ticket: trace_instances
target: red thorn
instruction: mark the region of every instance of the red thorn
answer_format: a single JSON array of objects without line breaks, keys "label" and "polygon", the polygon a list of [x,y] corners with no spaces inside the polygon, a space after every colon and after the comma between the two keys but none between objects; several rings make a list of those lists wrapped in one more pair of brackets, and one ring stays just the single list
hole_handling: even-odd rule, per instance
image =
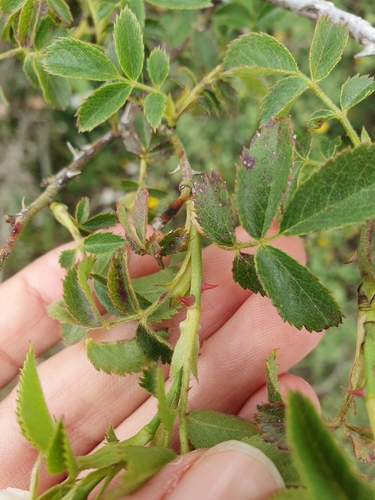
[{"label": "red thorn", "polygon": [[366,391],[364,387],[363,388],[354,390],[346,389],[345,388],[346,392],[347,392],[352,395],[364,398],[365,396]]},{"label": "red thorn", "polygon": [[219,285],[215,284],[210,284],[203,281],[201,283],[201,291],[203,292],[207,290],[216,288]]},{"label": "red thorn", "polygon": [[190,307],[194,304],[195,300],[194,296],[191,294],[187,297],[178,296],[178,298],[185,306]]}]

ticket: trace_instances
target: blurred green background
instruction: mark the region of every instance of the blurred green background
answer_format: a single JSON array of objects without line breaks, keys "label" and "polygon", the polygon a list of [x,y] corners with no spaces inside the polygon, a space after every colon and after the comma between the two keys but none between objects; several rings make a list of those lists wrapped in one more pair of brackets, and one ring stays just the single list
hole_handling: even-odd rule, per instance
[{"label": "blurred green background", "polygon": [[[73,82],[72,105],[64,112],[52,110],[44,101],[40,92],[29,84],[22,71],[22,59],[12,58],[0,63],[0,82],[10,106],[0,103],[0,240],[4,240],[10,228],[3,221],[3,215],[19,212],[23,197],[28,204],[41,192],[39,182],[71,162],[71,154],[66,145],[67,140],[77,149],[89,143],[109,129],[106,124],[87,134],[78,134],[74,115],[80,102],[93,88],[91,82]],[[308,53],[314,29],[313,23],[281,9],[271,7],[260,0],[239,0],[230,2],[246,9],[249,16],[227,16],[225,9],[213,17],[210,12],[170,11],[160,15],[150,7],[144,33],[150,47],[160,40],[168,52],[176,55],[171,66],[172,77],[177,77],[177,66],[184,65],[203,77],[216,64],[229,41],[245,31],[261,31],[271,34],[288,47],[302,70],[308,74]],[[303,376],[312,384],[320,399],[324,418],[332,417],[338,407],[344,389],[348,384],[348,377],[355,346],[357,288],[359,275],[355,264],[343,264],[355,251],[359,235],[357,226],[340,230],[322,232],[304,238],[310,268],[331,291],[347,316],[338,328],[329,330],[318,347],[294,368],[293,372]],[[257,126],[259,107],[266,88],[276,80],[269,78],[258,81],[236,81],[240,105],[239,115],[230,118],[224,114],[219,118],[191,112],[184,115],[178,125],[178,132],[185,146],[193,168],[199,171],[219,170],[232,192],[234,187],[235,167],[243,145],[248,146]],[[116,200],[126,194],[119,183],[126,179],[137,180],[138,166],[134,155],[126,151],[118,140],[102,152],[86,166],[79,179],[72,181],[58,198],[72,210],[83,195],[90,198],[93,215],[103,210],[114,209]],[[47,208],[32,220],[17,245],[3,273],[2,279],[6,279],[50,249],[71,239],[68,232],[55,221]],[[337,104],[341,86],[350,75],[374,73],[375,56],[359,60],[352,57],[363,48],[350,38],[342,60],[321,86]],[[167,175],[177,166],[177,159],[173,157],[150,166],[148,173],[148,185],[168,192],[168,196],[155,202],[154,210],[161,213],[176,196],[179,177]],[[365,126],[371,138],[375,139],[375,97],[371,96],[350,111],[349,118],[358,132]],[[309,114],[323,107],[312,93],[306,93],[293,106],[291,113],[298,139],[306,130],[306,122]],[[334,4],[375,24],[375,3],[356,0],[340,0]],[[341,135],[344,146],[349,144],[339,123],[331,121],[321,129],[313,132],[313,159],[322,161],[317,145],[323,136],[332,139]],[[0,42],[0,53],[10,49],[9,43]],[[176,87],[171,84],[170,91],[175,92]]]}]

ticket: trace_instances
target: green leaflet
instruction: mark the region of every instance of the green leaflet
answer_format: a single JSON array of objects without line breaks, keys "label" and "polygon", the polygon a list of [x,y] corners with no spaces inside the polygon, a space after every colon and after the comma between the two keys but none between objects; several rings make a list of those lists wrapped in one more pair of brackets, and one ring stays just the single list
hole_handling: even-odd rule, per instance
[{"label": "green leaflet", "polygon": [[71,12],[69,7],[64,0],[47,0],[47,4],[48,3],[50,7],[65,24],[70,24],[73,20]]},{"label": "green leaflet", "polygon": [[336,114],[332,111],[328,109],[322,109],[315,112],[308,116],[307,121],[307,126],[310,128],[319,128],[328,120],[336,117]]},{"label": "green leaflet", "polygon": [[74,266],[76,258],[76,250],[74,249],[68,249],[70,250],[66,250],[62,251],[59,257],[59,263],[61,267],[67,269]]},{"label": "green leaflet", "polygon": [[18,25],[18,31],[17,35],[20,46],[25,47],[30,47],[34,44],[34,39],[40,8],[41,2],[38,0],[26,0],[26,1],[21,10]]},{"label": "green leaflet", "polygon": [[234,415],[225,414],[220,412],[203,409],[199,409],[190,412],[187,418],[187,431],[189,439],[195,448],[208,448],[225,441],[233,439],[240,440],[246,437],[252,436],[256,434],[256,429],[253,423]]},{"label": "green leaflet", "polygon": [[82,228],[86,231],[92,232],[101,229],[112,227],[118,223],[118,219],[115,213],[111,212],[104,212],[106,213],[101,213],[91,218],[84,223],[80,223],[80,228]]},{"label": "green leaflet", "polygon": [[88,236],[84,239],[84,250],[90,253],[97,254],[103,254],[109,252],[113,252],[119,248],[124,246],[125,242],[123,238],[116,234],[109,232],[104,232],[100,233],[96,233]]},{"label": "green leaflet", "polygon": [[125,204],[118,202],[116,208],[116,212],[119,220],[125,231],[125,237],[131,248],[134,252],[141,255],[146,253],[145,245],[142,243],[133,229],[129,222]]},{"label": "green leaflet", "polygon": [[77,321],[68,311],[66,307],[63,299],[59,299],[51,304],[48,308],[48,315],[52,318],[64,323],[76,325]]},{"label": "green leaflet", "polygon": [[42,89],[45,100],[52,105],[52,107],[63,110],[69,105],[70,99],[70,86],[68,81],[63,78],[57,76],[51,75],[44,71],[40,58],[35,57],[33,61],[35,72],[39,81],[39,84]]},{"label": "green leaflet", "polygon": [[148,206],[149,194],[147,188],[143,188],[138,190],[136,198],[134,202],[134,210],[133,215],[134,223],[134,227],[137,235],[142,244],[144,245],[146,241],[146,237],[148,218]]},{"label": "green leaflet", "polygon": [[67,345],[73,345],[79,342],[86,334],[89,330],[89,328],[79,325],[68,323],[62,323],[61,335],[63,342]]},{"label": "green leaflet", "polygon": [[340,60],[348,39],[348,28],[342,24],[334,24],[327,15],[320,17],[316,25],[313,40],[310,48],[309,61],[311,77],[313,81],[319,81],[326,77],[333,69]]},{"label": "green leaflet", "polygon": [[340,153],[333,159],[329,160],[319,168],[298,187],[286,205],[284,214],[280,223],[280,234],[291,235],[297,235],[328,228],[337,228],[353,223],[359,223],[375,216],[375,206],[374,202],[375,188],[375,174],[374,161],[375,145],[365,143],[353,149],[348,149]]},{"label": "green leaflet", "polygon": [[126,248],[119,248],[112,257],[111,264],[109,268],[107,284],[109,297],[114,306],[125,315],[133,313],[139,310],[139,307],[137,299],[131,283],[128,267],[128,256]]},{"label": "green leaflet", "polygon": [[201,179],[201,183],[195,183],[194,207],[197,215],[197,219],[205,234],[210,240],[219,245],[228,246],[233,246],[236,241],[234,230],[235,229],[234,218],[229,195],[224,181],[218,173],[212,170],[211,174],[205,173]]},{"label": "green leaflet", "polygon": [[151,53],[147,61],[147,70],[153,84],[157,89],[161,86],[169,74],[170,67],[169,66],[169,59],[164,50],[156,47]]},{"label": "green leaflet", "polygon": [[96,90],[82,103],[77,112],[79,128],[81,132],[91,130],[108,119],[124,105],[132,90],[132,87],[124,83],[119,82],[111,84],[104,85]]},{"label": "green leaflet", "polygon": [[158,334],[158,333],[143,325],[139,324],[136,331],[136,340],[139,347],[143,354],[148,358],[153,361],[157,361],[160,359],[163,364],[170,363],[173,353],[173,349],[171,345]]},{"label": "green leaflet", "polygon": [[144,57],[144,51],[142,30],[136,17],[127,5],[117,19],[114,29],[114,40],[117,54],[121,67],[125,74],[129,79],[134,81],[138,80],[142,70]]},{"label": "green leaflet", "polygon": [[107,58],[99,49],[88,43],[72,38],[60,38],[49,47],[44,60],[44,65],[47,71],[52,74],[68,78],[75,78],[88,80],[105,81],[119,78],[119,74],[117,69],[110,59]]},{"label": "green leaflet", "polygon": [[27,54],[24,60],[23,66],[23,70],[26,76],[29,81],[34,87],[39,88],[40,86],[38,77],[36,72],[34,68],[34,57],[33,57],[28,54]]},{"label": "green leaflet", "polygon": [[144,101],[144,112],[147,119],[154,131],[160,123],[163,117],[166,104],[166,100],[164,95],[159,93],[150,93]]},{"label": "green leaflet", "polygon": [[266,245],[258,248],[255,256],[256,270],[264,289],[284,320],[300,329],[304,326],[309,332],[314,331],[318,332],[331,326],[337,326],[341,321],[342,313],[331,294],[308,269],[300,264],[294,259],[282,251],[274,247]]},{"label": "green leaflet", "polygon": [[96,342],[91,339],[87,339],[86,344],[86,349],[88,358],[97,370],[101,370],[108,374],[116,374],[122,376],[128,373],[136,373],[141,372],[142,368],[150,364],[150,360],[142,353],[135,339],[129,340],[124,340],[112,342]]},{"label": "green leaflet", "polygon": [[150,4],[171,9],[200,9],[209,7],[213,6],[210,0],[147,0]]},{"label": "green leaflet", "polygon": [[242,36],[235,40],[230,44],[224,59],[224,67],[227,72],[241,75],[274,74],[300,74],[295,60],[288,50],[274,38],[265,34],[251,33]]},{"label": "green leaflet", "polygon": [[255,293],[259,293],[263,296],[266,294],[260,282],[256,272],[255,263],[255,259],[254,255],[236,252],[233,262],[232,268],[233,278],[235,282],[239,283],[240,286],[245,289],[248,289]]},{"label": "green leaflet", "polygon": [[8,14],[12,14],[18,11],[22,6],[25,2],[27,0],[0,0],[0,9],[4,11],[4,13]]},{"label": "green leaflet", "polygon": [[272,120],[254,136],[249,150],[243,148],[240,164],[237,171],[236,200],[241,224],[248,233],[255,238],[263,238],[267,233],[281,201],[282,194],[286,189],[290,170],[292,163],[294,142],[291,122],[289,118]]},{"label": "green leaflet", "polygon": [[289,392],[287,408],[287,426],[288,434],[293,450],[293,454],[301,472],[302,477],[306,479],[311,498],[315,500],[330,500],[334,499],[351,500],[374,500],[374,489],[354,474],[351,465],[336,444],[331,433],[325,427],[312,404],[305,396],[296,392]]},{"label": "green leaflet", "polygon": [[308,87],[308,83],[305,78],[298,76],[291,76],[279,81],[274,85],[270,89],[262,102],[260,113],[260,125],[266,125],[270,119],[285,115],[289,110],[296,99],[301,96]]},{"label": "green leaflet", "polygon": [[47,15],[38,23],[37,28],[35,34],[35,44],[34,42],[35,47],[38,51],[42,49],[49,44],[53,36],[53,31],[56,26],[54,21],[51,16],[52,15]]},{"label": "green leaflet", "polygon": [[67,471],[70,476],[74,477],[78,471],[76,460],[71,448],[71,447],[67,433],[63,420],[59,420],[55,428],[55,432],[46,458],[47,469],[50,474],[56,474]]},{"label": "green leaflet", "polygon": [[373,78],[366,76],[361,76],[357,75],[352,78],[348,78],[348,79],[343,85],[341,89],[340,102],[341,107],[343,110],[348,109],[355,106],[360,102],[365,99],[375,91],[375,82]]},{"label": "green leaflet", "polygon": [[17,400],[17,419],[24,437],[36,448],[41,452],[47,453],[54,431],[54,423],[47,407],[38,376],[35,363],[33,347],[31,345],[22,369]]},{"label": "green leaflet", "polygon": [[78,223],[78,224],[82,224],[86,222],[88,220],[90,213],[89,197],[84,197],[77,203],[75,211],[75,217]]},{"label": "green leaflet", "polygon": [[159,366],[157,374],[156,397],[158,401],[158,413],[162,424],[165,430],[172,431],[173,425],[177,415],[177,412],[172,412],[168,404],[166,395],[165,390],[163,374],[162,370]]}]

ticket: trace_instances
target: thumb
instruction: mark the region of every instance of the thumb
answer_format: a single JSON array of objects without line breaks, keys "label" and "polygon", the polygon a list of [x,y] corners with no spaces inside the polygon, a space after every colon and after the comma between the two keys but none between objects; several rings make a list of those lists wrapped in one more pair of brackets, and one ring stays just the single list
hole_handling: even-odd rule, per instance
[{"label": "thumb", "polygon": [[189,500],[193,499],[206,500],[227,500],[232,497],[238,500],[266,500],[279,490],[285,487],[284,482],[273,462],[258,449],[245,443],[233,440],[219,444],[205,452],[190,468],[181,479],[176,487],[168,497],[168,500]]}]

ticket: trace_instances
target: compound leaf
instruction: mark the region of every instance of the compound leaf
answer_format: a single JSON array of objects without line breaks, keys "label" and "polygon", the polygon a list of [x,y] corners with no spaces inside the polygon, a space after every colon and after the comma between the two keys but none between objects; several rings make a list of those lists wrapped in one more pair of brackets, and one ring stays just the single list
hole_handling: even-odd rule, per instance
[{"label": "compound leaf", "polygon": [[150,93],[144,101],[144,112],[147,119],[153,129],[155,130],[162,120],[166,104],[166,100],[163,94],[157,93]]},{"label": "compound leaf", "polygon": [[228,191],[225,183],[217,172],[212,169],[211,174],[205,173],[202,177],[201,183],[195,183],[194,205],[198,221],[205,234],[210,240],[219,245],[229,246],[233,246],[236,240],[234,231],[235,227],[233,214]]},{"label": "compound leaf", "polygon": [[99,49],[88,43],[75,39],[66,37],[56,40],[49,48],[44,61],[44,65],[47,71],[52,74],[68,78],[75,78],[88,80],[105,81],[119,78],[119,74],[114,64]]},{"label": "compound leaf", "polygon": [[122,376],[128,373],[136,373],[140,372],[142,368],[148,365],[150,361],[141,351],[137,343],[134,339],[130,340],[124,340],[112,342],[96,342],[91,339],[87,339],[86,344],[87,356],[91,362],[98,371],[102,371],[108,374],[116,374]]},{"label": "compound leaf", "polygon": [[375,91],[375,83],[374,78],[366,76],[361,76],[357,75],[352,78],[349,78],[343,85],[341,89],[340,100],[341,108],[345,110],[355,106],[370,95]]},{"label": "compound leaf", "polygon": [[340,60],[348,39],[348,28],[342,24],[333,23],[326,15],[321,17],[317,22],[313,39],[310,50],[309,59],[311,77],[315,81],[321,80],[329,74]]},{"label": "compound leaf", "polygon": [[304,326],[309,331],[319,332],[332,326],[336,326],[341,322],[342,314],[340,309],[331,294],[307,268],[279,249],[271,246],[266,245],[258,248],[255,256],[256,270],[264,289],[284,320],[300,329]]},{"label": "compound leaf", "polygon": [[132,87],[124,83],[119,82],[106,85],[104,85],[93,92],[80,106],[77,113],[79,128],[81,132],[91,130],[108,119],[124,105],[132,90]]},{"label": "compound leaf", "polygon": [[138,21],[134,13],[126,6],[117,19],[114,29],[114,39],[117,55],[122,69],[127,77],[131,80],[137,81],[142,71],[144,56],[144,51],[142,31]]},{"label": "compound leaf", "polygon": [[161,86],[169,74],[170,67],[169,66],[169,59],[164,50],[156,47],[151,53],[147,61],[147,70],[153,84],[157,89]]},{"label": "compound leaf", "polygon": [[270,119],[285,115],[288,111],[296,99],[303,94],[303,93],[308,87],[308,82],[303,78],[299,76],[291,76],[281,80],[271,87],[264,99],[263,99],[260,112],[260,125],[266,125]]},{"label": "compound leaf", "polygon": [[354,499],[369,500],[374,498],[374,490],[369,484],[362,481],[354,472],[350,464],[335,442],[332,434],[325,427],[311,402],[302,394],[290,391],[287,406],[287,434],[293,449],[293,454],[302,476],[306,480],[311,497],[315,500],[329,500],[333,498],[348,500]]},{"label": "compound leaf", "polygon": [[190,412],[187,418],[187,429],[188,437],[195,448],[208,448],[225,441],[234,439],[239,440],[257,434],[255,425],[251,422],[234,415],[225,414],[220,412],[204,409],[198,409]]},{"label": "compound leaf", "polygon": [[274,38],[266,34],[253,33],[242,36],[233,41],[229,46],[224,59],[224,67],[227,72],[243,75],[272,74],[300,74],[295,60],[285,46],[284,46]]},{"label": "compound leaf", "polygon": [[253,238],[261,238],[265,236],[272,222],[281,201],[282,194],[286,189],[293,158],[293,149],[294,145],[292,127],[290,118],[272,120],[255,135],[248,151],[244,147],[241,158],[241,162],[237,169],[236,200],[241,224]]},{"label": "compound leaf", "polygon": [[280,224],[280,233],[291,235],[297,235],[328,228],[336,228],[355,223],[359,223],[375,216],[375,206],[374,202],[375,190],[375,172],[374,163],[375,145],[366,143],[352,149],[348,149],[340,153],[334,158],[329,160],[310,175],[305,181],[301,183],[287,203]]},{"label": "compound leaf", "polygon": [[40,451],[45,453],[48,451],[54,432],[54,424],[46,404],[37,372],[34,355],[33,347],[31,345],[22,369],[17,400],[17,419],[24,437],[36,448]]}]

